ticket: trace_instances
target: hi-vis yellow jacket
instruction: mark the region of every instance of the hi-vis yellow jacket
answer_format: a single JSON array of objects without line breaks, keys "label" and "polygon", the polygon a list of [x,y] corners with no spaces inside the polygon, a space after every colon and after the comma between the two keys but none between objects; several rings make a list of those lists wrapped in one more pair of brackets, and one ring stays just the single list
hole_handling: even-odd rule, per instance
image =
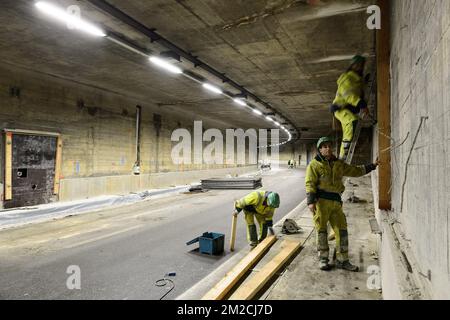
[{"label": "hi-vis yellow jacket", "polygon": [[344,176],[351,177],[359,177],[367,174],[376,169],[373,164],[368,165],[356,166],[350,165],[341,160],[335,158],[329,161],[319,155],[313,160],[312,160],[307,169],[305,181],[308,205],[317,202],[318,198],[320,198],[321,193],[328,194],[337,194],[338,200],[341,194],[346,190],[342,181]]},{"label": "hi-vis yellow jacket", "polygon": [[274,213],[275,208],[270,207],[264,203],[267,197],[267,191],[254,191],[249,194],[243,198],[235,202],[235,207],[242,209],[247,212],[255,213],[263,215],[269,215]]},{"label": "hi-vis yellow jacket", "polygon": [[337,81],[338,87],[335,100],[333,101],[333,105],[337,105],[343,108],[349,105],[356,107],[362,99],[364,91],[364,82],[361,76],[353,71],[351,70],[341,75]]}]

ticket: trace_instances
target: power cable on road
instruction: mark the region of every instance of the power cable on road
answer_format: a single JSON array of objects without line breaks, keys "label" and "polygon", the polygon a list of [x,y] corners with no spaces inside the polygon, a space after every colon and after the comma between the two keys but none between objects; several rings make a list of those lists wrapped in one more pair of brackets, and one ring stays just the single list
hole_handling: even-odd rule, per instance
[{"label": "power cable on road", "polygon": [[160,279],[155,282],[155,286],[160,287],[164,287],[170,283],[172,284],[172,286],[164,295],[159,298],[159,300],[161,300],[171,292],[175,287],[175,283],[170,279],[166,278],[168,276],[174,276],[177,274],[173,273],[169,273],[165,275],[164,278]]}]

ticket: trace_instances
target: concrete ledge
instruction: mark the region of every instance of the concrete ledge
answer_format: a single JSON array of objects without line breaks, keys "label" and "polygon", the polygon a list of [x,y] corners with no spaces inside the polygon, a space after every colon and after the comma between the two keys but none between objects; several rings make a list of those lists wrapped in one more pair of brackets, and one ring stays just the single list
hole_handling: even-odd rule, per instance
[{"label": "concrete ledge", "polygon": [[252,166],[206,170],[175,172],[159,173],[136,175],[105,176],[99,177],[76,178],[62,179],[60,183],[60,190],[59,201],[68,201],[86,199],[103,195],[124,195],[132,192],[136,192],[158,188],[163,188],[180,185],[185,185],[198,182],[202,179],[217,177],[222,177],[228,175],[240,175],[257,171],[257,165]]},{"label": "concrete ledge", "polygon": [[[382,218],[381,228],[382,232],[382,238],[379,250],[381,267],[383,294],[383,298],[386,300],[413,300],[422,299],[423,297],[414,280],[412,268],[408,258],[402,250],[397,236],[392,226],[387,220],[386,218]],[[382,212],[381,215],[386,216],[386,212]]]},{"label": "concrete ledge", "polygon": [[[431,299],[430,292],[426,277],[417,268],[414,256],[410,250],[408,245],[401,235],[402,233],[398,223],[394,220],[390,218],[390,212],[379,210],[377,206],[378,201],[374,201],[375,211],[376,217],[382,234],[378,241],[378,249],[380,261],[383,300],[408,300]],[[374,199],[378,199],[376,179],[376,175],[372,175],[372,182]]]}]

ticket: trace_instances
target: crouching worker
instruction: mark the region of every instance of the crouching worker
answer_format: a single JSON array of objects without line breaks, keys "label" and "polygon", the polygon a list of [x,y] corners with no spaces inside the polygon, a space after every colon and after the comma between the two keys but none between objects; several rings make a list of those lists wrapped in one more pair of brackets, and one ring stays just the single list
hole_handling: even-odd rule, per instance
[{"label": "crouching worker", "polygon": [[[256,247],[258,243],[265,239],[267,236],[268,230],[273,227],[273,216],[276,208],[278,208],[280,204],[280,198],[278,194],[274,192],[258,191],[254,191],[243,198],[235,202],[235,215],[244,210],[245,219],[247,226],[247,238],[251,247]],[[255,217],[259,225],[259,240],[257,233],[257,228],[254,221]]]},{"label": "crouching worker", "polygon": [[329,252],[327,228],[328,221],[335,233],[336,243],[336,266],[337,268],[355,272],[359,271],[359,267],[352,265],[349,260],[348,251],[349,244],[346,218],[343,211],[341,196],[345,189],[344,185],[342,181],[344,176],[353,177],[358,177],[363,176],[376,169],[379,164],[378,160],[373,164],[362,166],[354,166],[347,164],[343,161],[336,158],[333,153],[332,146],[332,139],[326,137],[320,139],[317,144],[318,154],[314,160],[308,166],[305,180],[307,196],[307,204],[314,216],[313,220],[315,225],[317,236],[316,242],[320,260],[319,265],[320,269],[327,271],[331,269],[329,262]]}]

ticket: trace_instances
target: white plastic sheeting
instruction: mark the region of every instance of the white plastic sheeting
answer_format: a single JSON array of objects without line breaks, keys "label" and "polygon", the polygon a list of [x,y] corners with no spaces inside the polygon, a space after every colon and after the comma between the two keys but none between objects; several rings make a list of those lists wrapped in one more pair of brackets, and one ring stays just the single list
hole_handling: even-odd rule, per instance
[{"label": "white plastic sheeting", "polygon": [[112,206],[119,206],[138,202],[151,198],[160,198],[175,193],[187,192],[190,186],[178,186],[168,189],[150,190],[135,194],[131,194],[120,196],[103,196],[90,199],[67,202],[61,202],[30,207],[26,207],[14,209],[0,210],[0,229],[15,227],[31,223],[36,223],[58,218],[62,218],[71,215],[76,215],[87,212]]}]

